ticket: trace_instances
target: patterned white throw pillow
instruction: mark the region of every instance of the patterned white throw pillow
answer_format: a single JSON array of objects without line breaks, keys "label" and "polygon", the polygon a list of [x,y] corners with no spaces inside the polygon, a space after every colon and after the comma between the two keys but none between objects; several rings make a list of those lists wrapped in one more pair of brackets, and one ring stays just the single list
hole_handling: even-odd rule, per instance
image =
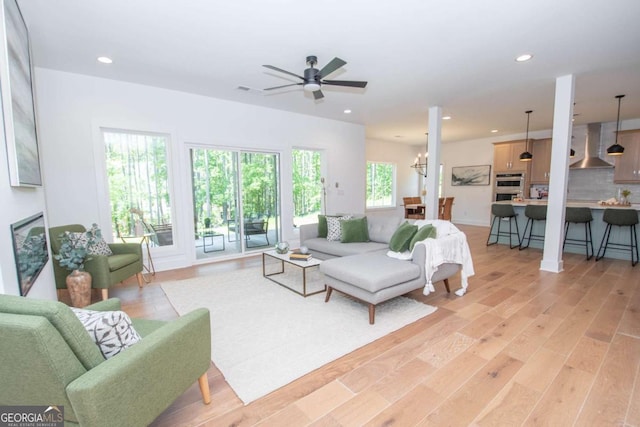
[{"label": "patterned white throw pillow", "polygon": [[71,309],[82,323],[89,334],[98,346],[101,352],[106,359],[110,358],[136,343],[141,339],[140,335],[135,330],[128,315],[122,311],[107,311],[103,312],[99,311],[87,310],[71,307]]},{"label": "patterned white throw pillow", "polygon": [[341,228],[340,221],[342,220],[351,219],[351,215],[346,215],[342,216],[326,216],[327,222],[327,241],[340,241],[342,236],[341,232]]},{"label": "patterned white throw pillow", "polygon": [[104,255],[109,256],[113,255],[113,253],[108,245],[105,240],[101,237],[96,239],[95,244],[88,246],[88,236],[83,232],[71,232],[70,235],[72,240],[76,241],[78,245],[87,249],[87,253],[91,255]]}]

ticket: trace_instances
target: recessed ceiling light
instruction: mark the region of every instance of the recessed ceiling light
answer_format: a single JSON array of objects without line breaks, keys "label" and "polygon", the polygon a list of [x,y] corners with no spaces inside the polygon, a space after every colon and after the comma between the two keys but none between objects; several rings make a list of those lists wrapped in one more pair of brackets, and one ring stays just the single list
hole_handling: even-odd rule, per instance
[{"label": "recessed ceiling light", "polygon": [[493,129],[492,128],[491,133],[497,133],[498,131],[498,129]]},{"label": "recessed ceiling light", "polygon": [[344,112],[344,114],[349,114],[353,111],[349,109],[345,109]]},{"label": "recessed ceiling light", "polygon": [[450,120],[451,118],[451,116],[446,116],[442,117],[442,120]]},{"label": "recessed ceiling light", "polygon": [[514,59],[518,62],[524,62],[529,60],[534,56],[531,54],[524,54],[519,56]]},{"label": "recessed ceiling light", "polygon": [[107,64],[111,64],[113,62],[111,58],[105,56],[101,56],[97,58],[97,61],[101,63]]}]

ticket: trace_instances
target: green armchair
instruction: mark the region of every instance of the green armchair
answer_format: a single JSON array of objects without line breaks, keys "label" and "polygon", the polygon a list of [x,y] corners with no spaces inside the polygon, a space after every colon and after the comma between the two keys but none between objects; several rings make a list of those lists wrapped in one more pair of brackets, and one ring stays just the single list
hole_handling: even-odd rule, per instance
[{"label": "green armchair", "polygon": [[[8,295],[0,295],[0,374],[3,383],[0,389],[0,405],[64,405],[65,425],[92,426],[146,426],[156,418],[198,379],[204,403],[210,403],[209,387],[206,373],[211,363],[211,340],[209,311],[203,308],[197,309],[171,322],[139,319],[132,319],[133,326],[143,338],[137,343],[106,361],[81,323],[69,307],[62,303]],[[120,300],[110,299],[85,308],[102,311],[120,310]]]},{"label": "green armchair", "polygon": [[[92,288],[101,289],[103,301],[108,298],[108,288],[136,274],[139,287],[143,286],[142,272],[143,268],[142,247],[137,243],[112,243],[108,245],[114,254],[110,256],[100,255],[91,255],[89,260],[85,262],[85,270],[92,275]],[[49,228],[49,238],[53,255],[57,255],[61,245],[59,237],[65,232],[86,232],[84,225],[72,224]],[[60,266],[58,261],[54,259],[53,264],[56,287],[61,290],[66,288],[66,277],[70,272],[65,268]]]}]

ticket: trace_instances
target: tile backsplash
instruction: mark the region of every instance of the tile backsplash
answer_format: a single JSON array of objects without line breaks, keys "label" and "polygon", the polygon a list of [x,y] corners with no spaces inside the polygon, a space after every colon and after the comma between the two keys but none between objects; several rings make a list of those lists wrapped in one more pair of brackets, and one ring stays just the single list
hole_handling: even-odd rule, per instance
[{"label": "tile backsplash", "polygon": [[629,200],[633,203],[640,203],[640,184],[617,184],[613,182],[614,168],[604,168],[602,169],[569,169],[568,192],[567,198],[571,200],[605,200],[612,197],[616,197],[618,188],[631,190]]}]

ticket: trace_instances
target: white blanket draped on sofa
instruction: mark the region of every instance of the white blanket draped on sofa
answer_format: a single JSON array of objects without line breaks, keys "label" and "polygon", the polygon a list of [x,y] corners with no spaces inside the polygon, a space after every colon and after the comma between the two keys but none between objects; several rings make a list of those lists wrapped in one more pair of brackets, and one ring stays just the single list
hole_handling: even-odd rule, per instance
[{"label": "white blanket draped on sofa", "polygon": [[[431,277],[441,264],[446,263],[455,263],[461,265],[461,283],[462,287],[456,291],[456,295],[461,296],[465,294],[468,286],[468,278],[475,274],[470,251],[465,234],[462,232],[449,221],[437,220],[418,220],[414,224],[420,227],[431,223],[437,230],[437,239],[427,239],[418,243],[426,246],[426,250],[425,273],[427,278]],[[436,290],[434,287],[429,278],[422,293],[426,295]]]},{"label": "white blanket draped on sofa", "polygon": [[[418,220],[413,223],[419,227],[430,224],[436,228],[437,234],[437,239],[428,239],[415,243],[426,245],[425,273],[428,281],[425,285],[423,293],[427,295],[435,289],[430,279],[437,270],[439,266],[445,263],[453,263],[461,265],[461,288],[454,293],[459,296],[463,296],[466,292],[468,285],[468,277],[475,275],[473,264],[469,247],[466,239],[466,235],[462,232],[449,221],[439,220]],[[389,251],[388,256],[400,259],[412,259],[411,252],[402,253]]]}]

